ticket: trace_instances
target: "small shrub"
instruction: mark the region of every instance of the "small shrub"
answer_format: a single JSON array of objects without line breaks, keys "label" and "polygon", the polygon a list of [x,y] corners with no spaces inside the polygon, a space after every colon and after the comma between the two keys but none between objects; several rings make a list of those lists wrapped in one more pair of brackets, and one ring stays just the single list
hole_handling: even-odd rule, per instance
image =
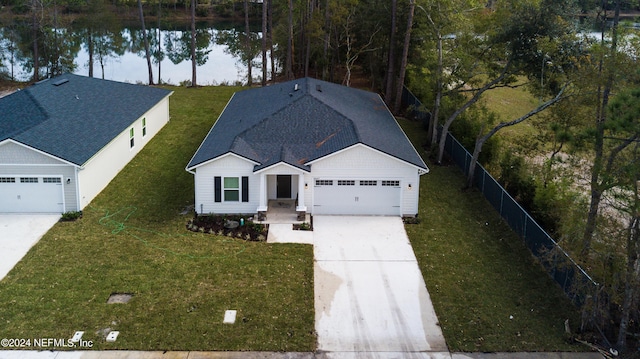
[{"label": "small shrub", "polygon": [[406,224],[419,224],[420,222],[419,218],[417,216],[415,217],[403,217],[403,223]]},{"label": "small shrub", "polygon": [[[261,241],[260,235],[266,235],[267,231],[267,227],[263,224],[255,223],[241,216],[233,215],[200,215],[188,221],[186,227],[188,230],[205,233],[238,238],[250,241]],[[245,224],[234,228],[225,228],[225,222],[232,221]]]},{"label": "small shrub", "polygon": [[82,217],[82,211],[71,211],[63,213],[60,219],[61,222],[75,221],[80,218]]},{"label": "small shrub", "polygon": [[311,228],[310,224],[306,222],[304,222],[300,224],[300,229],[303,230],[310,230]]}]

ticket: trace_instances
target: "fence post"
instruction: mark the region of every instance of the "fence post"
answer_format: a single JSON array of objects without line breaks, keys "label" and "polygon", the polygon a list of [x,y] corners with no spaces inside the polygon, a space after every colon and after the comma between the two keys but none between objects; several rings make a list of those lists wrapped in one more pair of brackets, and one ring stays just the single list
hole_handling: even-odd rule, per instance
[{"label": "fence post", "polygon": [[503,188],[499,188],[501,189],[500,207],[500,212],[499,210],[500,215],[504,218],[503,212],[503,208],[504,194],[505,190]]}]

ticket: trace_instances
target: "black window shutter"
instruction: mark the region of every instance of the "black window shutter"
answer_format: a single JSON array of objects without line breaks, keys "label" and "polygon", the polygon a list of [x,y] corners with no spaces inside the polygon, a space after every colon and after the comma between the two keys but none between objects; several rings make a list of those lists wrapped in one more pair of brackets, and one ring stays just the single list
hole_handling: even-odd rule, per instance
[{"label": "black window shutter", "polygon": [[215,177],[214,178],[214,191],[215,189],[214,198],[215,202],[221,202],[222,200],[222,192],[221,177],[217,177],[219,176]]},{"label": "black window shutter", "polygon": [[242,202],[249,202],[249,179],[247,176],[243,176],[242,179]]}]

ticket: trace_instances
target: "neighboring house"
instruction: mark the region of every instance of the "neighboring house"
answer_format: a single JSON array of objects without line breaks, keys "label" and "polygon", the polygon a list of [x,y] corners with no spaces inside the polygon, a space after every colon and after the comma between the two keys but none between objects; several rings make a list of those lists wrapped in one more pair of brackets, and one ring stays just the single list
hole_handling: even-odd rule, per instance
[{"label": "neighboring house", "polygon": [[275,85],[238,92],[233,96],[185,169],[195,176],[195,210],[199,214],[220,213],[264,214],[272,200],[296,200],[297,213],[328,214],[414,216],[418,213],[420,175],[429,172],[427,167],[378,94],[309,78],[305,78]]},{"label": "neighboring house", "polygon": [[169,121],[169,97],[173,92],[163,89],[97,79],[68,74],[42,81],[0,99],[0,213],[28,212],[35,213],[59,213],[82,210],[146,144]]}]

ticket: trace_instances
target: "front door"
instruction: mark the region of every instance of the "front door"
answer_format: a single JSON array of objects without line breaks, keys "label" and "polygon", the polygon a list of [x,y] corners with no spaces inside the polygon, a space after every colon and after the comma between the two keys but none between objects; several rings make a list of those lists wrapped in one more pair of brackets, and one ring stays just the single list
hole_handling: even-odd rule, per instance
[{"label": "front door", "polygon": [[292,176],[290,175],[277,175],[277,198],[280,199],[290,199],[291,197],[291,186]]}]

